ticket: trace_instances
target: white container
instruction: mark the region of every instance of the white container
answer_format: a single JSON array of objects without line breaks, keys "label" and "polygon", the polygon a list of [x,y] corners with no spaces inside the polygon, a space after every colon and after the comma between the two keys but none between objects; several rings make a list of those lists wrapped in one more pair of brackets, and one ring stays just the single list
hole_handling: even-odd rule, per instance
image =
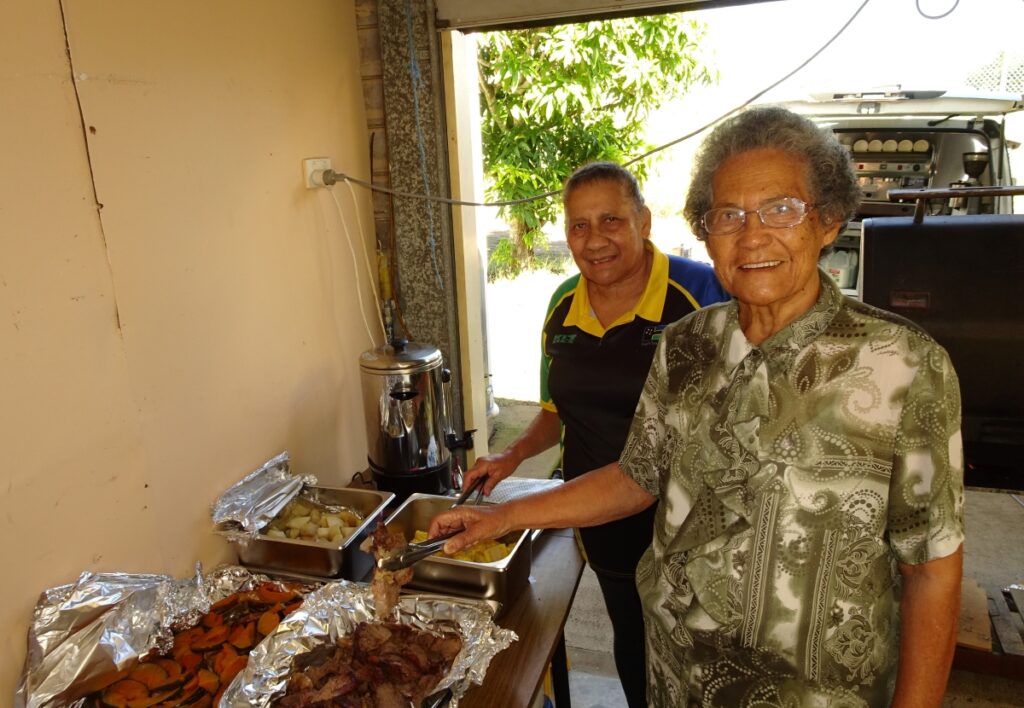
[{"label": "white container", "polygon": [[823,266],[841,289],[847,289],[854,287],[857,271],[858,255],[855,251],[843,249],[836,249],[823,261]]}]

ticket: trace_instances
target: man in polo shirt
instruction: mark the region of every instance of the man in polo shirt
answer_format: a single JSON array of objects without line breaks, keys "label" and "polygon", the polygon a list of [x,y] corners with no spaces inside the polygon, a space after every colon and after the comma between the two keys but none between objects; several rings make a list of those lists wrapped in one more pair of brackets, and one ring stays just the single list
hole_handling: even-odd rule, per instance
[{"label": "man in polo shirt", "polygon": [[[566,280],[552,296],[544,326],[541,374],[541,411],[516,440],[500,453],[481,457],[466,474],[465,487],[486,474],[485,493],[514,471],[522,461],[561,442],[563,473],[569,480],[619,459],[663,326],[707,305],[729,299],[709,265],[661,253],[649,239],[652,219],[633,174],[617,164],[596,161],[579,169],[568,179],[562,192],[567,242],[580,273]],[[614,656],[630,708],[646,707],[643,618],[634,578],[637,561],[651,543],[654,506],[636,515],[578,531],[589,563],[598,578],[614,631]]]}]

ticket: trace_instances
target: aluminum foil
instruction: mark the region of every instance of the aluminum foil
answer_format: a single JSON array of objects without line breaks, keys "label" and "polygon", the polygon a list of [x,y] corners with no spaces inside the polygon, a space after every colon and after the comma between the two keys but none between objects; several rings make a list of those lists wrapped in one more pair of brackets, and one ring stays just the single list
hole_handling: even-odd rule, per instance
[{"label": "aluminum foil", "polygon": [[169,576],[116,573],[83,573],[76,582],[44,591],[37,603],[28,635],[28,648],[24,672],[13,703],[18,708],[77,705],[81,696],[99,686],[96,682],[132,665],[138,657],[155,648],[162,652],[171,650],[174,630],[196,624],[213,603],[236,592],[250,589],[267,578],[237,566],[225,566],[204,577],[198,566],[193,578],[177,579]]},{"label": "aluminum foil", "polygon": [[[334,642],[353,631],[359,622],[375,620],[372,595],[369,586],[343,581],[329,583],[307,596],[301,608],[290,615],[251,652],[247,667],[237,675],[222,697],[221,706],[244,708],[268,706],[285,692],[295,657],[323,643]],[[487,604],[477,601],[431,595],[406,595],[401,597],[393,619],[422,629],[456,631],[462,637],[463,647],[448,674],[438,686],[438,691],[449,690],[453,696],[449,705],[457,706],[459,698],[474,684],[482,683],[491,659],[518,638],[514,632],[499,627],[494,623]]]},{"label": "aluminum foil", "polygon": [[240,544],[246,544],[258,534],[260,529],[271,521],[284,507],[291,500],[298,495],[304,485],[316,485],[317,477],[310,475],[293,475],[289,468],[289,454],[285,451],[265,463],[223,493],[214,503],[212,517],[217,532]]}]

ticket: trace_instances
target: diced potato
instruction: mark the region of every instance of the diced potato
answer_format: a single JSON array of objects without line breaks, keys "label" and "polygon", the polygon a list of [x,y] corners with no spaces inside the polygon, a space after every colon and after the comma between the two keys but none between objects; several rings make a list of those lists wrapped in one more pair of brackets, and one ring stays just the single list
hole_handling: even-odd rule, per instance
[{"label": "diced potato", "polygon": [[362,522],[362,518],[353,510],[342,507],[324,507],[292,500],[268,525],[264,531],[265,535],[275,538],[299,539],[336,544],[349,536]]},{"label": "diced potato", "polygon": [[287,527],[291,529],[300,529],[310,522],[310,516],[296,516],[289,519],[287,523]]},{"label": "diced potato", "polygon": [[346,509],[339,512],[339,515],[344,524],[348,526],[354,526],[358,527],[362,520],[356,513]]}]

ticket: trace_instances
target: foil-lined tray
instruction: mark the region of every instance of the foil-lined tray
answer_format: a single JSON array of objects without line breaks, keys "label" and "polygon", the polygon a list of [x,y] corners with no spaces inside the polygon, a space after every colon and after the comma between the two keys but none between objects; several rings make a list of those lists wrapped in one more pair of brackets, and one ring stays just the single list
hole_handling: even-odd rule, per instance
[{"label": "foil-lined tray", "polygon": [[383,518],[384,510],[394,498],[394,494],[375,490],[315,486],[305,485],[297,498],[334,506],[347,507],[360,515],[362,521],[351,535],[332,544],[322,541],[270,537],[261,533],[244,543],[233,538],[240,562],[247,567],[263,569],[271,572],[298,573],[316,577],[321,580],[340,578],[351,580],[363,580],[374,566],[374,558],[359,547]]},{"label": "foil-lined tray", "polygon": [[[307,596],[301,608],[290,615],[250,653],[248,665],[234,680],[222,696],[221,705],[242,708],[267,706],[285,693],[295,657],[327,642],[334,642],[352,632],[359,623],[376,619],[372,594],[368,586],[342,580],[326,584]],[[493,621],[490,609],[485,603],[451,597],[407,595],[400,598],[392,620],[430,631],[455,631],[461,636],[464,645],[448,674],[437,687],[437,694],[450,693],[449,705],[457,706],[459,698],[474,684],[482,684],[488,665],[495,655],[517,640],[515,632],[497,626]]]},{"label": "foil-lined tray", "polygon": [[260,530],[265,526],[294,498],[300,493],[304,485],[316,485],[317,477],[310,475],[295,475],[290,471],[289,454],[285,451],[267,461],[224,492],[213,504],[212,517],[216,532],[240,544],[244,544],[257,537]]},{"label": "foil-lined tray", "polygon": [[84,573],[74,582],[44,591],[37,602],[28,634],[28,649],[23,675],[14,698],[16,708],[80,705],[84,697],[109,683],[113,675],[134,665],[139,657],[154,649],[162,653],[170,650],[175,630],[195,625],[214,603],[237,592],[248,590],[269,578],[237,566],[224,566],[204,576],[198,568],[192,578],[177,579],[169,576],[119,573]]}]

